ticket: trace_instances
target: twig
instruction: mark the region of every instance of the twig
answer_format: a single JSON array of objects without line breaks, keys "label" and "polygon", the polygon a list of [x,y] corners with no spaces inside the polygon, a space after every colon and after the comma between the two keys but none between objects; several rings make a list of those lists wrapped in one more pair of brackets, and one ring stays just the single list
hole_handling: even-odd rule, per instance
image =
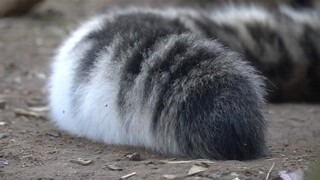
[{"label": "twig", "polygon": [[267,174],[266,179],[267,180],[268,180],[271,172],[275,165],[275,163],[273,163]]},{"label": "twig", "polygon": [[133,173],[128,174],[121,177],[120,180],[128,179],[129,178],[137,174],[135,173],[137,172],[133,172]]},{"label": "twig", "polygon": [[213,161],[199,159],[199,160],[183,161],[176,161],[164,160],[160,160],[161,163],[168,164],[181,164],[196,163],[204,163],[211,164],[215,164],[215,162]]}]

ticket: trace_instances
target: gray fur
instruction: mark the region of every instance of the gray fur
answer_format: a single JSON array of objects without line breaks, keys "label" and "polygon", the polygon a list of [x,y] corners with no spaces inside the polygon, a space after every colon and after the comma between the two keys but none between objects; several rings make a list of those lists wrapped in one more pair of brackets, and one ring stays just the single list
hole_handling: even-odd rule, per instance
[{"label": "gray fur", "polygon": [[[151,136],[154,142],[149,147],[164,154],[175,154],[200,158],[231,159],[249,159],[259,157],[265,153],[264,137],[265,129],[264,118],[261,111],[264,101],[264,92],[262,79],[255,70],[246,63],[240,55],[225,48],[217,41],[208,39],[197,33],[193,23],[187,19],[198,14],[194,12],[189,14],[182,10],[176,15],[164,15],[141,10],[126,13],[114,14],[112,19],[105,18],[99,28],[83,37],[79,44],[87,43],[91,44],[79,60],[75,70],[73,85],[73,92],[81,92],[72,94],[75,106],[73,111],[76,115],[80,108],[85,88],[89,88],[94,74],[102,74],[106,70],[112,72],[113,80],[117,85],[117,110],[123,125],[127,131],[132,131],[133,126],[139,132],[139,123],[150,121]],[[142,117],[146,114],[150,114],[152,119],[142,119],[138,122],[132,122],[133,117],[137,112]],[[110,63],[114,64],[109,69],[104,62],[103,56],[110,56]],[[143,138],[138,136],[129,138],[142,139],[136,145],[145,146]],[[101,84],[105,80],[101,79]]]},{"label": "gray fur", "polygon": [[[314,85],[319,83],[319,14],[315,12],[296,12],[295,10],[283,8],[276,12],[255,6],[229,7],[211,11],[198,11],[187,9],[171,9],[163,10],[143,9],[123,10],[96,18],[96,22],[77,31],[58,52],[51,79],[50,99],[53,119],[61,128],[75,134],[108,143],[133,145],[146,147],[165,154],[188,156],[196,158],[227,159],[250,159],[260,157],[266,153],[265,140],[266,123],[262,111],[265,93],[264,79],[250,64],[254,65],[259,70],[278,88],[278,93],[271,94],[273,99],[291,99],[298,94],[298,99],[308,92],[314,92],[319,89],[319,85],[311,86],[311,82],[303,82],[302,78],[311,78]],[[66,90],[60,90],[61,71],[69,77]],[[286,93],[302,83],[309,88],[303,93]],[[63,67],[65,63],[72,72],[56,69]],[[61,98],[60,93],[67,97]]]},{"label": "gray fur", "polygon": [[319,74],[320,70],[320,11],[316,9],[302,9],[298,10],[287,7],[279,7],[279,9],[273,10],[255,6],[227,6],[209,12],[209,17],[206,13],[200,20],[195,20],[206,36],[210,38],[217,38],[227,47],[246,56],[248,61],[268,78],[267,84],[267,88],[269,92],[269,100],[278,102],[289,101],[311,101],[320,102],[320,78]]}]

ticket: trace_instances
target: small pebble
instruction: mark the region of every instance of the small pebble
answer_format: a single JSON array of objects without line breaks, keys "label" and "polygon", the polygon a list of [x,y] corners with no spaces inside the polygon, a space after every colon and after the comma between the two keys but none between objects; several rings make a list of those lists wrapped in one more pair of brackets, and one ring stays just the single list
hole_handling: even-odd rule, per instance
[{"label": "small pebble", "polygon": [[4,100],[0,100],[0,109],[2,110],[6,108],[6,106],[7,102]]},{"label": "small pebble", "polygon": [[131,153],[133,154],[128,154],[124,156],[129,159],[131,161],[140,161],[141,160],[140,155],[139,153]]}]

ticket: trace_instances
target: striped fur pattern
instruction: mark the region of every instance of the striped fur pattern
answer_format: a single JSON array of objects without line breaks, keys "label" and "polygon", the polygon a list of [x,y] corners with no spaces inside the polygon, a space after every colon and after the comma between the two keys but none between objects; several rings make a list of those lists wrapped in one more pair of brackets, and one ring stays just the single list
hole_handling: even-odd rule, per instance
[{"label": "striped fur pattern", "polygon": [[269,95],[268,99],[275,102],[292,101],[307,101],[320,102],[320,19],[320,11],[313,9],[302,9],[298,10],[287,7],[281,7],[277,10],[270,10],[254,6],[229,6],[218,10],[210,12],[209,18],[206,14],[195,21],[205,35],[210,38],[217,38],[226,46],[235,51],[245,55],[252,65],[260,71],[268,78],[267,87]]},{"label": "striped fur pattern", "polygon": [[[164,154],[215,159],[250,159],[260,157],[265,154],[265,122],[262,111],[265,93],[263,79],[255,69],[250,66],[250,62],[269,77],[271,81],[283,78],[281,68],[285,67],[291,76],[295,76],[294,63],[299,62],[303,65],[297,69],[309,68],[312,63],[316,64],[315,59],[305,62],[297,57],[297,61],[291,53],[296,52],[302,59],[305,50],[297,47],[300,43],[289,43],[289,34],[299,37],[317,35],[315,19],[313,15],[294,12],[290,9],[274,13],[255,7],[229,7],[209,12],[186,9],[167,9],[163,10],[145,9],[127,9],[95,17],[81,26],[59,48],[53,62],[50,80],[49,100],[51,109],[52,120],[62,129],[76,135],[111,144],[122,144],[145,147]],[[309,23],[308,34],[302,29],[287,28],[291,32],[281,34],[277,28],[286,28],[275,21],[277,15],[291,25]],[[313,48],[308,53],[319,53],[315,38],[305,39],[305,44]],[[245,59],[238,52],[242,53],[250,58]],[[318,71],[313,70],[313,75]],[[285,48],[283,52],[280,48]]]}]

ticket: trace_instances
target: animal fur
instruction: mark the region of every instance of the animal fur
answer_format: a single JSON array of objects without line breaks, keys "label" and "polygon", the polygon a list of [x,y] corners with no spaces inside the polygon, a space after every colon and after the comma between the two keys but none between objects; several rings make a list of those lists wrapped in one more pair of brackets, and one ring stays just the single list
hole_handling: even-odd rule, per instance
[{"label": "animal fur", "polygon": [[246,59],[265,76],[268,78],[267,87],[269,94],[268,100],[275,102],[292,101],[297,101],[320,102],[320,19],[320,11],[316,9],[302,9],[298,10],[287,7],[280,7],[277,11],[254,6],[228,6],[211,12],[209,16],[205,15],[195,21],[205,35],[210,38],[217,38],[226,46],[235,51],[245,55]]},{"label": "animal fur", "polygon": [[[306,62],[298,58],[306,53],[303,48],[298,49],[298,43],[288,36],[298,37],[318,35],[317,24],[314,25],[314,15],[299,13],[289,9],[287,15],[284,10],[273,12],[257,7],[229,7],[208,12],[188,9],[167,9],[163,10],[147,9],[128,9],[95,17],[84,24],[69,37],[58,50],[53,62],[50,80],[49,100],[51,109],[52,119],[60,128],[73,134],[109,144],[122,144],[145,147],[166,154],[199,158],[222,159],[250,159],[260,157],[266,153],[265,138],[266,124],[262,111],[265,93],[263,78],[250,64],[255,66],[269,77],[277,85],[277,80],[282,78],[282,68],[296,78],[295,73],[302,69],[309,69],[312,63],[319,65],[313,58]],[[308,38],[306,44],[314,48],[309,53],[319,53],[315,38]],[[315,34],[307,34],[301,25],[307,23],[308,31]],[[303,67],[286,66],[300,62]],[[278,15],[282,23],[276,22]],[[288,28],[281,23],[292,25]],[[320,71],[310,70],[315,74]]]}]

